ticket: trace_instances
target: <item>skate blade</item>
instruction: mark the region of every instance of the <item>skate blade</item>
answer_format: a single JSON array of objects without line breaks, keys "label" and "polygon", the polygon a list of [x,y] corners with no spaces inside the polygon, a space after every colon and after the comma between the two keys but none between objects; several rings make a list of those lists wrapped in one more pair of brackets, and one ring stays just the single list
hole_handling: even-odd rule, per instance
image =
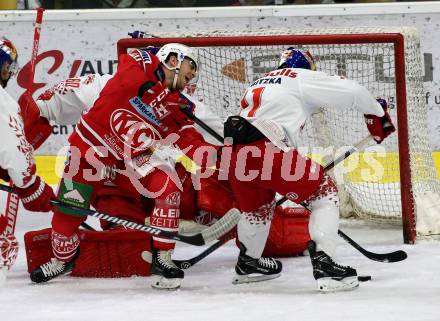
[{"label": "skate blade", "polygon": [[237,284],[252,283],[264,281],[273,279],[277,278],[282,274],[280,273],[276,274],[266,275],[258,274],[240,275],[236,274],[232,280],[232,284]]},{"label": "skate blade", "polygon": [[318,290],[324,293],[334,292],[341,291],[346,291],[354,289],[358,287],[359,286],[359,282],[357,276],[352,276],[354,277],[348,277],[344,278],[341,280],[336,280],[330,277],[322,278],[321,278],[317,280],[318,286]]},{"label": "skate blade", "polygon": [[162,290],[176,290],[180,288],[183,279],[177,278],[172,278],[168,279],[161,276],[152,276],[152,282],[151,284],[152,288]]}]

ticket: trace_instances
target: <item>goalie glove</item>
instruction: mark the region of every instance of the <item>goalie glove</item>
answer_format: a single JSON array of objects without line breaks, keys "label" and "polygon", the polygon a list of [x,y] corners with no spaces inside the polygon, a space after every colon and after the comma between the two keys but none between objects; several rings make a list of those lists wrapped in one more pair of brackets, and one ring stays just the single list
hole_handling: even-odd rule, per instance
[{"label": "goalie glove", "polygon": [[33,184],[26,188],[16,188],[18,193],[18,197],[20,198],[25,209],[35,212],[47,212],[52,210],[53,206],[50,199],[55,199],[54,193],[51,187],[44,182],[38,175]]},{"label": "goalie glove", "polygon": [[52,132],[52,127],[47,119],[40,117],[40,111],[37,104],[30,93],[26,90],[21,96],[18,101],[20,108],[20,113],[23,119],[24,128],[25,134],[27,141],[31,144],[34,149],[38,149],[46,140],[50,136]]},{"label": "goalie glove", "polygon": [[390,116],[388,112],[388,106],[386,100],[378,98],[377,101],[382,107],[384,111],[384,116],[380,117],[375,115],[369,114],[364,114],[366,124],[369,131],[373,136],[375,141],[379,144],[387,137],[396,130],[395,126],[393,124]]},{"label": "goalie glove", "polygon": [[8,171],[0,167],[0,179],[6,181],[4,182],[8,182],[10,181],[10,177]]}]

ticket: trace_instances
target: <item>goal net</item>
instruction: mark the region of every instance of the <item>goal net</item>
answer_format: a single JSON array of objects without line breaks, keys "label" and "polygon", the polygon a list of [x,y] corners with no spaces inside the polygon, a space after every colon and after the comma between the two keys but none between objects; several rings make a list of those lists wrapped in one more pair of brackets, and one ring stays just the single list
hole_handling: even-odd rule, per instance
[{"label": "goal net", "polygon": [[[218,31],[188,34],[152,35],[148,38],[134,39],[123,39],[118,42],[118,54],[125,53],[128,49],[150,46],[159,47],[166,43],[177,42],[197,48],[201,65],[199,79],[195,86],[188,89],[192,96],[206,105],[224,119],[229,115],[240,113],[240,101],[249,84],[266,73],[277,68],[280,54],[287,47],[292,46],[309,49],[316,61],[318,70],[352,79],[367,87],[372,95],[388,100],[391,116],[398,130],[379,146],[373,141],[368,147],[353,155],[335,169],[333,174],[338,182],[342,202],[341,215],[355,215],[364,219],[403,225],[405,243],[415,242],[416,235],[423,236],[440,234],[440,187],[430,148],[427,129],[427,109],[424,96],[419,36],[415,28],[397,28],[309,29],[299,30],[245,31]],[[306,153],[325,162],[366,137],[368,133],[362,114],[354,107],[338,114],[321,105],[321,112],[312,116],[299,135],[298,140]]]}]

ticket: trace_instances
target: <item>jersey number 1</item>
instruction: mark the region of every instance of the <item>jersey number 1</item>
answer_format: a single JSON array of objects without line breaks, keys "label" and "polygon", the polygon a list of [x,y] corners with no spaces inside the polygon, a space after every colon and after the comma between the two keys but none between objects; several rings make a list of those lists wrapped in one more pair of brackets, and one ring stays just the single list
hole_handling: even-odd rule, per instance
[{"label": "jersey number 1", "polygon": [[[251,90],[252,94],[252,107],[247,116],[249,117],[253,117],[259,107],[261,103],[261,98],[265,87],[258,87]],[[248,94],[248,90],[241,101],[241,106],[244,110],[245,109],[250,106],[249,102],[246,99],[246,98]]]}]

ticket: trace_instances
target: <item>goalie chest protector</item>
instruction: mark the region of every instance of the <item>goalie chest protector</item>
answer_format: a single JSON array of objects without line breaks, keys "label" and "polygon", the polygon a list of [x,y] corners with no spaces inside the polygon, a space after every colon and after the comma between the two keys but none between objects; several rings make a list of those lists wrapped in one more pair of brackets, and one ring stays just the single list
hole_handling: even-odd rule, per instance
[{"label": "goalie chest protector", "polygon": [[[144,261],[141,256],[142,251],[147,251],[151,252],[151,235],[141,231],[127,230],[91,231],[80,230],[79,235],[81,240],[80,249],[80,255],[75,264],[71,275],[81,277],[109,278],[139,276],[147,276],[151,274],[150,268],[150,264]],[[42,230],[27,232],[24,236],[28,268],[28,272],[47,262],[53,257],[51,243],[51,229],[47,228]]]}]

